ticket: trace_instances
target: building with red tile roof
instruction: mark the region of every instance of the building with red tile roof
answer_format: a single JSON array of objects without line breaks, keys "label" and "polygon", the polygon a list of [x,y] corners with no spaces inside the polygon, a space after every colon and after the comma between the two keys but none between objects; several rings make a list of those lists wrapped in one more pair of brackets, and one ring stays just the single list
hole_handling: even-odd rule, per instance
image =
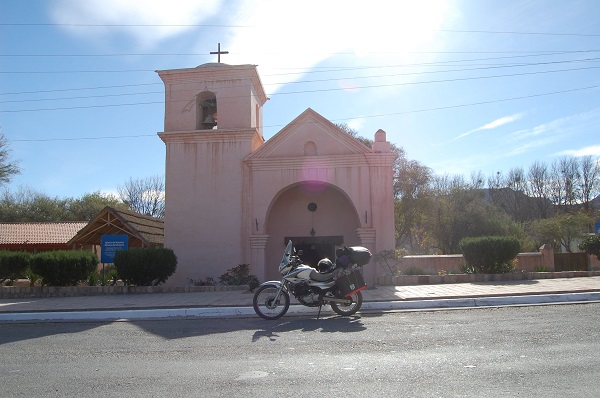
[{"label": "building with red tile roof", "polygon": [[64,250],[73,248],[68,243],[77,233],[80,230],[85,227],[88,223],[84,221],[78,222],[28,222],[0,223],[0,249],[9,250],[22,250],[32,252],[52,250]]}]

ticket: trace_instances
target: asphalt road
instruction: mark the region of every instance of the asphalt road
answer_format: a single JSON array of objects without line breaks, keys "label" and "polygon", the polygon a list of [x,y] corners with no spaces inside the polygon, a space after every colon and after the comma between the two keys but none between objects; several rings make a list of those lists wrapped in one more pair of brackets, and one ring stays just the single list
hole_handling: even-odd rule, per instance
[{"label": "asphalt road", "polygon": [[0,364],[1,396],[10,397],[125,397],[306,397],[310,396],[331,397],[395,396],[420,397],[600,397],[600,303],[491,308],[369,314],[351,318],[331,317],[319,320],[307,317],[287,317],[271,322],[256,318],[192,319],[103,323],[54,323],[0,324]]}]

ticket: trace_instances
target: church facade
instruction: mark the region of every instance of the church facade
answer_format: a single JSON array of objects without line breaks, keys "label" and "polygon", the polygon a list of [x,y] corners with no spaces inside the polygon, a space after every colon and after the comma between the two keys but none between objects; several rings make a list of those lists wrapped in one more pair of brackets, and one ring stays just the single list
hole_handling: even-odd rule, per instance
[{"label": "church facade", "polygon": [[[216,63],[193,68],[157,71],[165,85],[165,131],[158,134],[166,146],[166,202],[164,232],[164,246],[173,249],[178,259],[177,271],[166,283],[175,286],[187,286],[190,279],[217,278],[227,270],[241,264],[249,264],[252,272],[262,281],[282,278],[277,270],[285,245],[290,238],[304,254],[303,261],[314,266],[321,257],[333,258],[336,247],[364,245],[373,253],[394,248],[393,153],[384,131],[376,131],[371,149],[352,137],[309,107],[269,140],[264,140],[262,130],[262,108],[267,99],[255,65],[231,65]],[[365,280],[372,286],[378,273],[372,260],[364,269]]]}]

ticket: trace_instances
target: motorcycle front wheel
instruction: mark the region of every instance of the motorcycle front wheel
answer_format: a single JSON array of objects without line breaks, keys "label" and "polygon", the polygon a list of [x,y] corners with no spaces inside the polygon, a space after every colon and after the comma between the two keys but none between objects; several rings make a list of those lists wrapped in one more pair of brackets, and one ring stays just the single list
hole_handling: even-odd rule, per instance
[{"label": "motorcycle front wheel", "polygon": [[257,289],[253,298],[253,306],[256,313],[265,320],[276,320],[283,316],[288,310],[290,303],[290,298],[288,293],[283,289],[276,302],[275,298],[279,289],[276,285],[266,285]]},{"label": "motorcycle front wheel", "polygon": [[354,294],[347,298],[351,299],[351,304],[344,304],[340,303],[332,302],[330,304],[334,312],[342,316],[350,316],[354,314],[361,309],[363,299],[362,298],[362,293],[359,291]]}]

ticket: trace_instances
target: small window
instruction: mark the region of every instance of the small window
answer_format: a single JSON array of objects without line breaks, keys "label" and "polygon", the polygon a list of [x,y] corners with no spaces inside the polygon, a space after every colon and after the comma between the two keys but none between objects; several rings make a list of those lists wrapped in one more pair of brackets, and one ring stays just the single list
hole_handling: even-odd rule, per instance
[{"label": "small window", "polygon": [[217,127],[218,118],[217,109],[217,101],[216,96],[213,92],[205,91],[197,95],[196,101],[197,105],[196,114],[196,128],[200,130],[213,129]]}]

